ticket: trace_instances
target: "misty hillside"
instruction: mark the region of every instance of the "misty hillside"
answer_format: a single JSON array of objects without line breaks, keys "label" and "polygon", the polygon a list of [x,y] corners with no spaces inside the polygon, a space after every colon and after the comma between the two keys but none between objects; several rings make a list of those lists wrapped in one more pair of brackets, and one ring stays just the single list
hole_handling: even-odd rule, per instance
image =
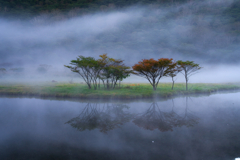
[{"label": "misty hillside", "polygon": [[19,14],[27,16],[28,15],[35,15],[41,13],[49,13],[58,11],[60,12],[64,12],[75,9],[76,10],[81,10],[78,12],[85,12],[101,10],[106,10],[124,7],[139,4],[158,4],[165,5],[172,4],[176,5],[176,4],[185,2],[188,0],[133,0],[0,0],[1,11],[0,9],[0,11],[2,15],[12,15]]},{"label": "misty hillside", "polygon": [[[194,0],[0,0],[0,16],[14,16],[27,17],[35,15],[44,14],[59,14],[63,13],[74,16],[84,14],[95,11],[107,11],[121,8],[129,6],[140,5],[149,5],[149,4],[157,6],[177,6],[182,4],[186,2],[194,2]],[[240,21],[240,0],[235,0],[232,6],[227,9],[226,10],[225,14],[234,21]],[[215,8],[209,8],[201,11],[210,12],[208,11]],[[195,0],[196,3],[199,0]]]},{"label": "misty hillside", "polygon": [[[62,9],[58,0],[45,0],[41,5],[34,3],[30,6],[30,2],[43,2],[42,0],[30,1],[22,1],[12,0],[6,1],[0,0],[1,7],[0,26],[0,68],[5,68],[9,74],[32,74],[36,72],[41,74],[42,70],[41,66],[52,66],[48,68],[49,73],[61,75],[70,73],[64,66],[80,55],[98,58],[102,54],[107,53],[109,57],[124,60],[125,64],[131,66],[143,59],[173,58],[175,60],[190,60],[200,64],[205,67],[205,65],[236,65],[240,64],[240,5],[240,1],[232,0],[215,0],[178,2],[156,1],[125,1],[117,1],[113,4],[111,0],[93,1],[86,1],[85,6],[77,0],[67,1],[63,1]],[[46,5],[46,2],[56,2],[56,5]],[[18,7],[21,3],[26,6]],[[24,13],[27,18],[22,19]],[[217,74],[222,75],[222,71]]]}]

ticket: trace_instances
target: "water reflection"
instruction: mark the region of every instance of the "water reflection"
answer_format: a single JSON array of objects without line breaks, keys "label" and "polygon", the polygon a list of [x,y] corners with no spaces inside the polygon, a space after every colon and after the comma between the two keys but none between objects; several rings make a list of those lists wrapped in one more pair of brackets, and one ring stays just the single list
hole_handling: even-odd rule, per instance
[{"label": "water reflection", "polygon": [[88,130],[92,130],[97,128],[102,132],[107,133],[107,131],[112,130],[117,127],[131,120],[133,116],[133,114],[131,114],[125,110],[123,109],[127,109],[130,108],[126,105],[122,104],[110,104],[106,103],[104,104],[92,103],[88,103],[81,113],[80,114],[80,115],[72,119],[65,123],[69,123],[72,127],[76,128],[80,131]]},{"label": "water reflection", "polygon": [[172,109],[170,112],[166,112],[162,111],[156,102],[153,102],[149,108],[143,113],[137,116],[133,121],[136,125],[145,129],[149,130],[153,130],[158,129],[162,132],[168,131],[172,131],[174,127],[179,127],[186,126],[188,127],[193,126],[198,123],[198,121],[199,119],[191,113],[189,112],[188,105],[188,97],[186,97],[186,105],[185,112],[183,116],[181,116],[174,111],[174,101],[172,98],[172,105],[173,103]]},{"label": "water reflection", "polygon": [[[0,99],[0,159],[7,160],[13,160],[32,159],[37,160],[44,159],[97,159],[101,160],[106,159],[125,160],[129,159],[146,160],[174,160],[178,159],[195,160],[201,159],[206,160],[230,160],[239,159],[240,143],[240,98],[239,100],[240,93],[235,94],[220,94],[208,97],[201,97],[187,98],[183,97],[174,99],[174,101],[142,102],[127,103],[128,106],[120,104],[102,103],[81,103],[65,101],[53,101],[34,99],[12,99],[4,98]],[[161,132],[161,127],[153,124],[159,124],[158,120],[168,128],[168,132]],[[147,117],[151,120],[151,113],[158,115],[159,118],[152,119],[152,124],[142,117]],[[133,122],[141,118],[145,120],[141,123],[139,123],[140,127]],[[104,130],[109,134],[102,134]],[[189,129],[185,126],[194,126]],[[76,128],[78,128],[83,131],[79,132]],[[90,130],[95,128],[94,132]],[[144,128],[146,125],[149,129]]]},{"label": "water reflection", "polygon": [[125,109],[130,108],[126,105],[122,104],[112,104],[104,103],[106,104],[92,103],[88,103],[80,114],[80,115],[70,120],[66,123],[70,124],[72,127],[76,128],[80,131],[88,130],[92,130],[98,128],[101,132],[108,133],[106,132],[119,127],[125,123],[132,121],[136,125],[147,130],[153,130],[157,129],[162,132],[169,131],[173,131],[173,127],[180,127],[185,126],[189,127],[193,126],[198,123],[199,119],[190,112],[188,108],[188,97],[186,97],[186,106],[184,109],[184,115],[177,114],[174,110],[175,107],[173,98],[172,100],[172,107],[171,111],[162,111],[157,102],[153,102],[148,109],[144,112],[140,114],[130,113]]}]

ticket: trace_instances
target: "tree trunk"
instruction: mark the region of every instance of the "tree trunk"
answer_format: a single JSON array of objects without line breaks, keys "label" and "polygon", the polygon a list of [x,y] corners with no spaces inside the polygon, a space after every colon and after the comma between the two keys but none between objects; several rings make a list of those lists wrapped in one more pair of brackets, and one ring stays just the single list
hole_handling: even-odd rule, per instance
[{"label": "tree trunk", "polygon": [[154,90],[156,90],[156,86],[155,79],[153,79],[153,84],[152,82],[153,86],[152,84]]},{"label": "tree trunk", "polygon": [[188,82],[186,80],[186,91],[188,91]]},{"label": "tree trunk", "polygon": [[93,80],[94,91],[95,90],[96,90],[98,85],[97,82],[96,78],[95,80]]},{"label": "tree trunk", "polygon": [[89,89],[91,89],[91,84],[87,83]]},{"label": "tree trunk", "polygon": [[188,91],[188,80],[187,73],[185,71],[185,75],[186,85],[186,91]]},{"label": "tree trunk", "polygon": [[102,80],[104,86],[104,90],[106,88],[104,80],[102,78]]},{"label": "tree trunk", "polygon": [[155,84],[151,85],[153,86],[153,90],[156,90],[156,85]]},{"label": "tree trunk", "polygon": [[100,89],[100,80],[99,78],[98,88]]},{"label": "tree trunk", "polygon": [[114,90],[117,83],[117,79],[116,79],[113,86],[113,88]]},{"label": "tree trunk", "polygon": [[172,76],[172,81],[173,81],[172,85],[172,89],[173,91],[174,84],[174,80]]},{"label": "tree trunk", "polygon": [[107,78],[107,89],[109,89],[109,80]]}]

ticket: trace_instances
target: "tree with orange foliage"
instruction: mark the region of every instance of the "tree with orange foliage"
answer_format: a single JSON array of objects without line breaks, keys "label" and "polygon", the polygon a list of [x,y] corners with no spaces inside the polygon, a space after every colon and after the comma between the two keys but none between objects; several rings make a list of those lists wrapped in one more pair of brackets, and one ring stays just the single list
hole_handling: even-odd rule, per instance
[{"label": "tree with orange foliage", "polygon": [[176,64],[176,63],[173,62],[173,59],[163,58],[157,60],[151,59],[144,59],[136,64],[132,67],[135,72],[134,73],[139,76],[146,78],[150,83],[153,87],[154,90],[156,90],[158,84],[160,79],[164,76],[167,76],[171,70],[171,69],[175,68]]}]

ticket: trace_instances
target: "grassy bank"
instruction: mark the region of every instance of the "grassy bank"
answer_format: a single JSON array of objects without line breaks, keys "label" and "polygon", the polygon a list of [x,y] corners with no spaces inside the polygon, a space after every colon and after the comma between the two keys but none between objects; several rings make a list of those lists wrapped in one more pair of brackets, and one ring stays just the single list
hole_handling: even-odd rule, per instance
[{"label": "grassy bank", "polygon": [[120,87],[113,90],[106,90],[102,88],[96,90],[92,89],[88,89],[86,85],[82,84],[53,83],[44,83],[40,84],[0,84],[0,95],[28,96],[45,97],[51,97],[74,98],[108,98],[106,99],[115,98],[129,99],[136,98],[147,98],[156,97],[163,98],[180,95],[194,94],[205,93],[210,93],[218,91],[227,90],[233,90],[240,89],[240,85],[236,84],[189,84],[189,91],[185,91],[185,84],[181,83],[175,84],[173,91],[171,88],[171,83],[163,83],[159,85],[156,91],[153,91],[151,84],[124,84]]}]

